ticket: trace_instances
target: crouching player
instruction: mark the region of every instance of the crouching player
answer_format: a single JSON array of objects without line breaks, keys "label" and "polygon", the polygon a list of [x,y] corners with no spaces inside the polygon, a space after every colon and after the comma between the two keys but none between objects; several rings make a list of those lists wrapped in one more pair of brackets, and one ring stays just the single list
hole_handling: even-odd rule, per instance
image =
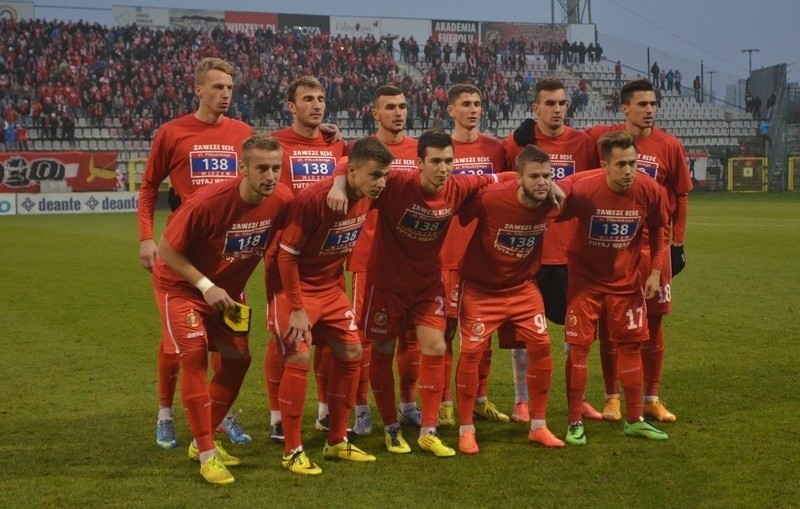
[{"label": "crouching player", "polygon": [[[172,216],[158,245],[158,258],[153,270],[164,336],[169,339],[180,358],[183,375],[181,379],[181,398],[194,441],[189,446],[188,457],[201,462],[200,473],[208,483],[229,484],[235,480],[226,467],[239,464],[240,460],[226,452],[214,438],[214,430],[223,420],[237,396],[251,359],[248,347],[249,311],[230,296],[241,296],[249,277],[264,255],[280,217],[291,198],[291,192],[279,182],[282,153],[279,143],[269,136],[253,135],[243,142],[243,176],[204,187],[190,197]],[[220,353],[220,363],[209,383],[206,382],[209,350]]]},{"label": "crouching player", "polygon": [[[568,179],[559,183],[571,187],[561,219],[578,218],[578,229],[568,249],[569,280],[565,332],[568,353],[565,370],[569,411],[569,424],[566,440],[571,445],[585,445],[587,441],[582,420],[583,397],[588,375],[588,355],[596,334],[598,320],[603,316],[608,324],[610,340],[616,344],[618,370],[617,374],[624,390],[627,417],[624,427],[625,435],[665,441],[669,436],[643,420],[641,343],[648,339],[647,310],[644,298],[652,298],[658,290],[662,264],[662,251],[667,214],[660,186],[637,169],[637,154],[634,137],[626,132],[614,132],[603,137],[599,141],[603,170],[592,171],[591,175],[573,183]],[[651,269],[647,274],[643,293],[639,273],[643,234],[646,227],[652,256]]]},{"label": "crouching player", "polygon": [[269,264],[268,287],[270,292],[269,327],[285,362],[279,389],[279,404],[284,435],[284,454],[282,464],[289,472],[316,476],[323,471],[308,458],[303,449],[301,438],[301,423],[306,394],[311,344],[326,345],[332,350],[333,360],[327,391],[329,414],[329,431],[322,455],[327,459],[339,459],[371,463],[376,459],[347,441],[347,421],[354,404],[362,353],[362,347],[351,305],[344,288],[343,265],[358,238],[370,207],[370,200],[378,197],[385,185],[393,156],[381,141],[371,137],[358,139],[352,146],[348,159],[341,159],[339,165],[346,165],[347,213],[334,212],[327,206],[326,198],[335,180],[327,179],[314,183],[299,193],[288,209],[285,229],[280,236],[276,264]]},{"label": "crouching player", "polygon": [[463,281],[459,310],[461,345],[456,380],[460,425],[458,446],[461,453],[474,454],[479,452],[473,421],[473,415],[478,385],[478,373],[482,352],[490,347],[491,335],[503,324],[506,331],[514,330],[514,339],[523,344],[529,356],[527,370],[528,404],[530,420],[529,441],[556,448],[564,447],[564,442],[554,436],[546,426],[545,417],[552,372],[552,360],[543,300],[534,278],[541,265],[543,235],[558,213],[548,198],[552,186],[549,154],[530,144],[516,158],[517,180],[486,187],[460,211],[459,217],[462,224],[477,218],[477,227],[467,249],[459,271]]}]

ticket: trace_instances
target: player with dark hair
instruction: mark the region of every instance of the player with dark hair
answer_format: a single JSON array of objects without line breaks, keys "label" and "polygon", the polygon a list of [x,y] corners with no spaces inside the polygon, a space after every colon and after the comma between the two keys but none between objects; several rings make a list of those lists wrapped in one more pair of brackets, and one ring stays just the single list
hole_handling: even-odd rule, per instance
[{"label": "player with dark hair", "polygon": [[[479,131],[483,107],[480,89],[470,83],[454,84],[448,91],[448,113],[454,121],[452,136],[455,156],[453,166],[453,175],[487,175],[499,173],[506,170],[505,154],[500,141]],[[469,227],[462,226],[458,221],[453,221],[448,229],[441,252],[442,271],[447,309],[445,372],[443,397],[439,412],[439,425],[455,425],[451,386],[453,355],[452,345],[458,322],[458,302],[461,283],[458,268],[468,242],[474,230],[474,225]],[[487,420],[507,422],[511,419],[500,411],[488,398],[488,381],[491,364],[491,349],[487,348],[482,351],[482,359],[480,363],[476,399],[473,410],[477,416]]]},{"label": "player with dark hair", "polygon": [[[657,292],[661,275],[664,234],[667,218],[660,186],[637,168],[637,155],[634,137],[626,132],[613,132],[599,141],[603,169],[576,181],[571,178],[561,182],[570,188],[561,218],[577,218],[578,226],[568,249],[569,282],[565,331],[568,354],[565,368],[569,413],[569,424],[566,441],[574,446],[587,444],[582,417],[582,408],[588,372],[588,356],[596,335],[598,319],[604,317],[608,325],[610,341],[615,342],[620,381],[625,394],[626,416],[624,431],[626,435],[657,440],[666,440],[668,435],[643,420],[641,343],[647,340],[647,316],[645,298],[652,298]],[[642,272],[642,247],[646,240],[653,254],[652,265]],[[645,226],[650,234],[647,238],[643,233]]]},{"label": "player with dark hair", "polygon": [[[647,301],[649,340],[642,345],[645,402],[644,415],[662,422],[674,422],[676,417],[659,398],[664,356],[663,316],[671,313],[672,280],[685,266],[684,246],[686,226],[688,193],[692,190],[692,183],[683,146],[678,139],[655,126],[657,108],[656,93],[652,84],[643,78],[626,83],[621,90],[622,111],[626,123],[614,125],[593,127],[587,131],[595,140],[610,132],[626,131],[636,138],[638,166],[644,173],[659,183],[665,194],[670,227],[666,230],[667,240],[661,258],[663,264],[660,281],[656,294]],[[603,413],[605,418],[611,420],[621,419],[617,380],[618,371],[615,362],[614,344],[608,340],[605,328],[601,327],[601,355],[606,391],[606,402]],[[655,254],[645,246],[642,256],[644,274],[650,259],[656,259]]]},{"label": "player with dark hair", "polygon": [[481,352],[489,347],[493,332],[503,325],[518,343],[523,343],[530,359],[526,374],[530,404],[526,401],[525,409],[530,409],[527,421],[531,422],[527,440],[550,447],[564,447],[564,442],[554,436],[546,426],[545,416],[552,375],[552,358],[543,301],[534,279],[541,263],[543,236],[558,212],[547,199],[552,184],[550,156],[538,147],[529,145],[518,154],[515,164],[517,171],[516,181],[485,187],[459,211],[459,219],[463,224],[477,219],[477,228],[464,254],[460,269],[462,283],[459,307],[459,321],[461,332],[461,347],[456,378],[460,421],[458,450],[467,454],[479,453],[473,417]]},{"label": "player with dark hair", "polygon": [[[181,398],[194,440],[189,446],[188,457],[201,462],[200,473],[208,483],[231,484],[235,480],[226,467],[239,464],[241,460],[228,454],[214,438],[214,430],[223,420],[237,396],[251,360],[248,345],[250,309],[233,299],[243,294],[246,282],[266,252],[285,208],[291,199],[291,192],[279,183],[282,151],[276,139],[263,135],[254,135],[243,143],[242,176],[202,188],[184,202],[171,218],[158,245],[158,258],[153,269],[157,301],[161,313],[163,334],[180,358],[183,374],[181,380]],[[219,361],[211,380],[206,382],[209,350],[219,352]]]},{"label": "player with dark hair", "polygon": [[[151,272],[157,260],[158,249],[154,240],[153,221],[159,186],[169,177],[170,187],[169,203],[173,212],[192,194],[207,184],[238,178],[242,142],[254,132],[248,125],[224,116],[231,104],[234,68],[219,58],[203,58],[195,68],[195,90],[199,103],[197,111],[162,125],[155,136],[142,180],[139,196],[138,216],[140,245],[139,258],[144,268]],[[180,359],[166,336],[162,335],[158,353],[158,382],[159,408],[156,432],[156,444],[163,449],[172,449],[178,444],[174,428],[172,407],[175,389],[179,380]],[[234,443],[250,443],[251,439],[231,413],[221,424],[220,431],[225,431]]]},{"label": "player with dark hair", "polygon": [[[516,157],[527,144],[535,144],[549,154],[553,181],[557,182],[577,172],[597,168],[599,163],[595,141],[586,133],[569,127],[565,123],[568,106],[568,98],[563,82],[554,78],[545,78],[537,81],[532,109],[536,122],[530,126],[530,136],[517,142],[514,134],[508,135],[503,142],[509,165],[513,168]],[[537,275],[537,284],[544,301],[547,318],[553,322],[563,326],[566,313],[566,296],[568,279],[566,250],[568,242],[575,232],[575,220],[552,224],[544,234],[541,267]],[[525,349],[513,351],[513,361],[516,402],[511,419],[527,423],[528,417],[526,386],[527,360]],[[591,419],[602,419],[602,415],[585,401],[584,406],[584,416]],[[525,122],[534,122],[529,119]]]},{"label": "player with dark hair", "polygon": [[304,189],[288,207],[285,229],[281,233],[276,264],[270,264],[267,278],[270,296],[269,325],[278,348],[285,359],[279,393],[281,420],[285,437],[283,467],[294,473],[312,475],[320,474],[322,470],[308,459],[301,442],[301,423],[306,394],[310,344],[326,343],[333,355],[327,398],[329,403],[328,436],[323,452],[324,457],[362,462],[375,461],[375,457],[364,452],[347,441],[347,419],[353,404],[361,359],[362,349],[353,311],[343,285],[343,266],[358,238],[370,207],[370,201],[378,197],[383,189],[393,156],[382,142],[371,136],[354,141],[348,158],[342,159],[339,164],[346,168],[345,192],[348,199],[347,212],[343,214],[329,209],[326,200],[334,179],[321,180]]},{"label": "player with dark hair", "polygon": [[[372,114],[377,124],[377,132],[373,135],[385,144],[395,157],[391,165],[392,171],[419,171],[416,160],[417,150],[417,140],[406,134],[405,129],[408,112],[405,94],[395,85],[383,85],[374,90]],[[397,348],[397,366],[400,389],[400,418],[403,422],[420,427],[420,411],[415,401],[417,380],[419,375],[419,346],[413,332],[401,335]],[[359,238],[347,263],[348,270],[352,272],[352,293],[354,312],[358,314],[363,304],[366,276],[367,260],[372,249],[377,221],[377,211],[371,211],[368,215]],[[372,428],[372,415],[368,404],[369,374],[372,356],[371,343],[361,331],[363,349],[361,370],[356,397],[356,417],[353,432],[359,435],[370,435]],[[386,358],[378,358],[377,363],[385,363]]]},{"label": "player with dark hair", "polygon": [[[326,93],[320,82],[312,76],[302,76],[290,84],[286,91],[287,105],[293,119],[293,125],[277,131],[273,135],[280,142],[283,149],[283,161],[282,182],[290,188],[295,195],[314,182],[332,176],[337,160],[344,155],[345,144],[341,139],[329,140],[323,131],[326,102]],[[271,341],[265,354],[264,365],[267,392],[270,406],[271,438],[276,441],[284,440],[280,419],[278,394],[282,371],[283,356],[275,349],[276,342]],[[317,348],[314,358],[314,369],[317,381],[318,397],[318,416],[315,424],[318,430],[327,431],[328,406],[326,400],[328,374],[332,362],[331,353],[325,345]]]},{"label": "player with dark hair", "polygon": [[[396,338],[409,325],[414,325],[421,352],[419,386],[421,400],[421,422],[419,446],[439,457],[453,456],[455,451],[443,443],[436,430],[443,387],[445,342],[445,304],[439,255],[445,231],[452,217],[463,203],[483,186],[498,180],[496,175],[451,176],[454,157],[453,144],[450,136],[442,131],[431,130],[423,133],[418,140],[418,172],[391,172],[387,179],[387,195],[375,200],[373,206],[378,209],[378,224],[367,268],[367,280],[364,304],[358,316],[360,327],[372,342],[373,360],[370,370],[370,380],[385,429],[385,444],[391,453],[408,453],[410,449],[401,432],[395,408],[394,377],[390,363],[379,367],[375,361],[378,353],[390,359],[395,350]],[[341,198],[341,186],[333,186]]]}]

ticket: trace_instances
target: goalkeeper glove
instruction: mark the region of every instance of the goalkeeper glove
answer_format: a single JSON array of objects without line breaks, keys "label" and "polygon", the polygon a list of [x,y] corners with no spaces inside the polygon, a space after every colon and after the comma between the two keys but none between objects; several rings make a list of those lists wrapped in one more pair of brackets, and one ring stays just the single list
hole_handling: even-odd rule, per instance
[{"label": "goalkeeper glove", "polygon": [[674,245],[670,247],[671,262],[672,268],[672,277],[675,277],[677,275],[685,268],[686,262],[685,254],[683,245],[678,246]]},{"label": "goalkeeper glove", "polygon": [[534,120],[530,118],[526,118],[514,132],[513,135],[514,140],[517,146],[523,148],[530,144],[535,144],[535,124]]}]

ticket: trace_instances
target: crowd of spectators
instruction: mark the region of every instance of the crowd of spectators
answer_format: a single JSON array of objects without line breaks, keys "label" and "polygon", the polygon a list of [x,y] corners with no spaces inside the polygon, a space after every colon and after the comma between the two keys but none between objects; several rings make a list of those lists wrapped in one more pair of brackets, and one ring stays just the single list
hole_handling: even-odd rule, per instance
[{"label": "crowd of spectators", "polygon": [[[535,81],[526,66],[526,54],[539,54],[565,62],[593,61],[603,55],[599,45],[581,49],[581,45],[519,39],[442,46],[431,37],[421,48],[412,36],[400,38],[396,54],[401,63],[416,64],[419,57],[425,61],[423,78],[416,81],[400,70],[393,49],[395,38],[349,37],[327,34],[307,36],[288,30],[275,33],[268,29],[244,34],[217,27],[211,31],[179,28],[155,29],[133,25],[109,28],[97,24],[38,20],[17,21],[8,19],[0,21],[0,111],[3,115],[1,144],[20,148],[17,132],[26,136],[29,129],[40,138],[61,139],[74,145],[76,117],[86,117],[91,127],[103,127],[107,118],[118,119],[123,138],[149,139],[160,124],[194,110],[193,69],[199,59],[209,56],[221,57],[236,66],[234,102],[229,114],[262,129],[271,125],[288,125],[292,122],[284,100],[284,91],[299,75],[315,75],[326,88],[328,121],[343,113],[348,127],[372,130],[371,101],[374,89],[385,82],[397,85],[407,94],[410,127],[446,126],[447,87],[453,83],[471,81],[484,91],[488,121],[508,119],[515,105],[528,104]],[[15,132],[15,139],[9,144],[8,132]]]}]

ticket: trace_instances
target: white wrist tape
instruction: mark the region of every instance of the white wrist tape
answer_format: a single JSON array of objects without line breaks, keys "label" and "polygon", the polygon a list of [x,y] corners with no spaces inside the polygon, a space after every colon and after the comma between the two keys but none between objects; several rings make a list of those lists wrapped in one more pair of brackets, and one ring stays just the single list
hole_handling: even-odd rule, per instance
[{"label": "white wrist tape", "polygon": [[201,291],[203,295],[214,285],[208,278],[204,276],[195,284],[196,288]]}]

